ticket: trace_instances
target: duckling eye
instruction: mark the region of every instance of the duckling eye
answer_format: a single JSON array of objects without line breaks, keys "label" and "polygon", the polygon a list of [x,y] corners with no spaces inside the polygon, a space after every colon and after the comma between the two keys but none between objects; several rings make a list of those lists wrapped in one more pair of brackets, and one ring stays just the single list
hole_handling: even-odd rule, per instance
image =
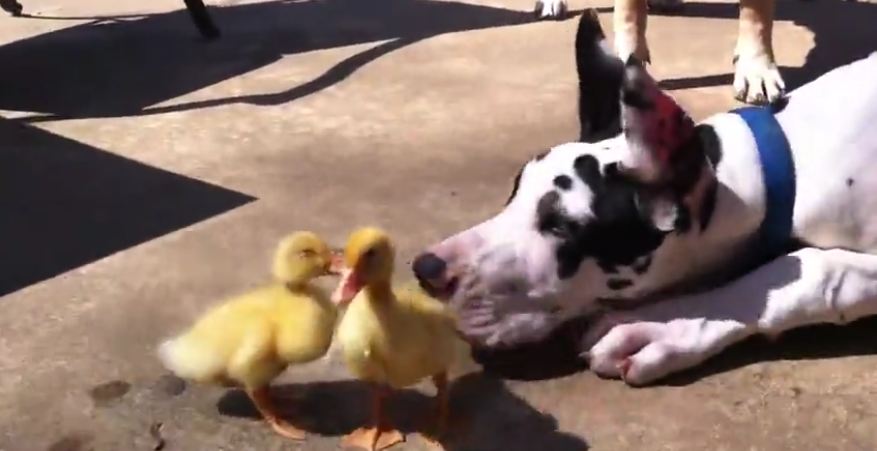
[{"label": "duckling eye", "polygon": [[375,254],[376,253],[374,248],[370,248],[370,249],[366,251],[363,255],[363,258],[369,260],[373,258]]},{"label": "duckling eye", "polygon": [[315,250],[309,249],[304,249],[299,252],[299,257],[302,258],[310,258],[314,257],[316,254]]}]

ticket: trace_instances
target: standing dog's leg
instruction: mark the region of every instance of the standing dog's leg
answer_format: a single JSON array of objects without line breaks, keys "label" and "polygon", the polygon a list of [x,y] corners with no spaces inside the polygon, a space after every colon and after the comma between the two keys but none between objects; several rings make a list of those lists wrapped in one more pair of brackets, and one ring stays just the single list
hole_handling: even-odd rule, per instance
[{"label": "standing dog's leg", "polygon": [[620,58],[625,62],[632,55],[645,62],[650,62],[650,55],[645,34],[647,25],[647,0],[615,0],[613,13],[615,40],[615,47]]},{"label": "standing dog's leg", "polygon": [[772,45],[772,29],[775,6],[775,0],[740,0],[739,33],[734,56],[735,74],[733,83],[736,97],[739,100],[754,104],[772,103],[782,97],[785,87],[776,65]]},{"label": "standing dog's leg", "polygon": [[[645,384],[677,371],[695,366],[732,344],[754,334],[773,336],[800,326],[823,323],[844,323],[863,317],[877,314],[877,255],[862,254],[839,249],[825,250],[807,248],[779,258],[727,285],[705,293],[666,300],[634,310],[625,319],[608,317],[594,325],[594,335],[587,339],[596,342],[588,353],[592,369],[599,374],[612,377],[621,377],[630,384]],[[609,332],[600,337],[600,330]]]},{"label": "standing dog's leg", "polygon": [[562,19],[566,16],[567,10],[567,4],[566,0],[537,0],[535,4],[534,11],[535,16],[539,19]]}]

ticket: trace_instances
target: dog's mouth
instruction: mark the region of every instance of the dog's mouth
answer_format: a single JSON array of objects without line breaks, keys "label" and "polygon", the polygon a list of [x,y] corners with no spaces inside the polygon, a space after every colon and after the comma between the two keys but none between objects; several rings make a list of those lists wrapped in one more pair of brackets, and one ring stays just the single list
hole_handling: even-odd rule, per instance
[{"label": "dog's mouth", "polygon": [[431,296],[444,302],[449,302],[458,291],[460,278],[455,276],[443,281],[429,280],[420,280],[419,283],[422,289],[423,289]]}]

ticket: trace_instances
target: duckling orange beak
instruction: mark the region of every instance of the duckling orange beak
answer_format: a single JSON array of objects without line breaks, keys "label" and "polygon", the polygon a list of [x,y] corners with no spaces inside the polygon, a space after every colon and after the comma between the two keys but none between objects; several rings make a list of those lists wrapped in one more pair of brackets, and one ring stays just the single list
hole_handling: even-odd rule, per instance
[{"label": "duckling orange beak", "polygon": [[341,280],[335,291],[332,293],[331,300],[337,305],[345,305],[350,303],[364,286],[364,283],[359,275],[357,268],[345,268],[341,270]]}]

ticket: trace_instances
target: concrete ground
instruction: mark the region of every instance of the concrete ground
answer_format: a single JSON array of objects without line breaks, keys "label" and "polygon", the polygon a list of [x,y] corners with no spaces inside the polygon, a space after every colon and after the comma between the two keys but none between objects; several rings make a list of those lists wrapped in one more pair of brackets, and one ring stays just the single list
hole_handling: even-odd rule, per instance
[{"label": "concrete ground", "polygon": [[[466,3],[424,0],[214,1],[213,14],[225,33],[220,42],[202,43],[177,0],[23,0],[28,18],[0,17],[0,254],[0,451],[157,450],[156,423],[167,450],[328,450],[338,447],[338,437],[365,420],[365,391],[349,379],[335,356],[285,373],[278,393],[300,406],[297,414],[314,433],[300,445],[274,436],[257,420],[238,392],[183,384],[165,375],[154,356],[157,342],[177,331],[212,302],[265,281],[270,250],[280,235],[293,229],[314,229],[338,243],[353,226],[376,223],[393,231],[400,249],[399,275],[418,248],[486,217],[501,206],[518,166],[530,155],[577,136],[575,79],[572,49],[575,21],[531,22],[531,0],[470,0]],[[444,443],[453,450],[685,450],[874,449],[877,442],[877,321],[868,321],[846,328],[820,328],[793,333],[773,343],[754,341],[738,346],[703,367],[651,388],[633,389],[579,370],[540,380],[502,380],[474,372],[459,378],[453,389],[453,409],[465,422]],[[649,19],[654,72],[698,118],[733,107],[729,72],[736,27],[734,4],[691,2],[682,15]],[[775,29],[776,52],[790,86],[877,48],[877,5],[826,0],[782,1]],[[400,393],[393,408],[410,441],[397,449],[423,449],[415,428],[431,387]],[[605,26],[611,25],[610,3],[574,1],[572,7],[600,6]]]}]

